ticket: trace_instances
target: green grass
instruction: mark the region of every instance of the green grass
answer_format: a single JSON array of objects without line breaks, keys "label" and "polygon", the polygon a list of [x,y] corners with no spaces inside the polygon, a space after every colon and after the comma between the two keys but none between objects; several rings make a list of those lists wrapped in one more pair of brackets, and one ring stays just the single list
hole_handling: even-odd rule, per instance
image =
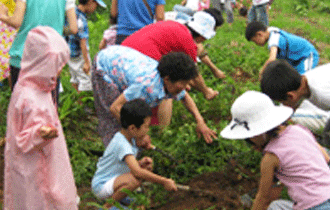
[{"label": "green grass", "polygon": [[[247,90],[259,90],[258,71],[268,57],[268,51],[266,47],[260,47],[251,42],[247,42],[244,35],[245,31],[245,19],[239,16],[235,10],[235,21],[230,29],[226,23],[218,29],[217,34],[213,39],[206,41],[206,47],[213,62],[228,75],[223,81],[215,79],[209,69],[204,64],[199,64],[199,68],[203,75],[207,85],[219,91],[220,95],[212,101],[206,101],[202,94],[193,90],[189,93],[195,101],[208,126],[215,130],[219,133],[230,120],[230,108],[233,101],[241,94]],[[237,157],[240,165],[253,171],[258,171],[258,166],[260,154],[251,150],[241,141],[230,141],[219,138],[215,140],[213,144],[207,145],[203,139],[198,139],[195,130],[195,123],[193,118],[179,102],[175,102],[174,106],[172,123],[161,135],[156,127],[151,129],[151,135],[156,146],[169,152],[182,163],[174,168],[169,160],[160,155],[149,151],[144,153],[153,157],[155,162],[155,172],[174,179],[179,183],[185,183],[195,176],[208,172],[223,170],[226,165],[226,161],[233,157]],[[81,188],[90,186],[90,181],[96,168],[97,156],[93,155],[93,150],[102,151],[104,147],[96,132],[97,119],[85,115],[82,106],[76,102],[78,96],[70,86],[67,68],[62,72],[62,80],[65,90],[61,97],[61,105],[60,114],[65,133],[77,186]],[[330,59],[330,36],[328,32],[329,2],[325,0],[308,0],[308,10],[304,13],[296,11],[296,5],[303,0],[283,1],[274,1],[270,14],[270,25],[295,33],[299,32],[301,36],[313,41],[319,49],[321,59],[321,63],[328,63]],[[89,21],[90,37],[90,49],[91,57],[95,56],[98,50],[98,46],[104,31],[108,26],[109,6],[107,10],[99,9],[97,14],[91,16]],[[6,84],[0,91],[0,137],[5,136],[6,124],[6,110],[9,102],[10,92]],[[157,200],[163,200],[166,194],[161,186],[153,186],[152,191],[148,195]],[[82,201],[84,206],[93,196],[89,191],[82,194]],[[93,109],[93,99],[91,94],[86,94],[85,99],[89,106]],[[170,10],[179,1],[167,0],[166,10]],[[110,6],[110,0],[104,1]],[[240,72],[244,72],[244,77],[240,76]]]}]

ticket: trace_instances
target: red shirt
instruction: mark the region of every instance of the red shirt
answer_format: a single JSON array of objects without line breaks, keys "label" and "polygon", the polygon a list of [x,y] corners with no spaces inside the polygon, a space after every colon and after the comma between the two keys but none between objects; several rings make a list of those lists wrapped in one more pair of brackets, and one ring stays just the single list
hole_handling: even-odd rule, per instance
[{"label": "red shirt", "polygon": [[162,56],[172,51],[179,52],[184,52],[192,58],[194,62],[196,62],[197,56],[197,47],[190,32],[186,26],[174,21],[163,21],[148,25],[139,30],[128,37],[123,41],[121,45],[129,47],[134,49],[156,60],[160,60]]}]

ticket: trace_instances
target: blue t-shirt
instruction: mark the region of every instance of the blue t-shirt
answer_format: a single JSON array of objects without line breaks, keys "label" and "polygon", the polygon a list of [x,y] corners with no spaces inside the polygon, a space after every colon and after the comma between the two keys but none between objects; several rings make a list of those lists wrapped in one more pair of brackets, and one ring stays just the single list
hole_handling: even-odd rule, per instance
[{"label": "blue t-shirt", "polygon": [[150,107],[156,107],[163,99],[173,98],[177,100],[181,100],[185,97],[186,91],[184,90],[174,96],[166,92],[164,87],[164,83],[157,69],[158,61],[155,60],[131,48],[123,46],[113,45],[99,52],[96,61],[96,68],[105,72],[103,79],[107,82],[116,86],[124,95],[126,100],[129,101],[139,98],[145,100]]},{"label": "blue t-shirt", "polygon": [[114,177],[120,175],[131,172],[124,159],[128,155],[133,155],[136,157],[139,149],[137,147],[134,139],[132,139],[132,144],[128,141],[122,133],[117,132],[112,139],[106,149],[102,157],[98,161],[97,165],[97,169],[92,180],[92,188],[94,193],[100,193],[102,189],[104,184],[109,180]]},{"label": "blue t-shirt", "polygon": [[[146,6],[142,0],[135,1],[129,0],[121,0],[119,1],[118,2],[118,15],[117,26],[118,24],[117,34],[122,35],[130,35],[141,28],[154,22],[154,18],[150,16],[150,15]],[[146,0],[152,12],[153,16],[155,15],[155,9],[157,5],[163,5],[165,4],[165,0]]]},{"label": "blue t-shirt", "polygon": [[68,38],[68,44],[70,48],[70,56],[73,57],[77,57],[81,55],[80,40],[82,39],[86,39],[87,50],[89,47],[88,40],[89,36],[88,23],[86,14],[77,8],[76,9],[77,21],[78,29],[78,33],[74,35],[69,35]]},{"label": "blue t-shirt", "polygon": [[[317,51],[313,45],[307,40],[303,38],[279,29],[274,27],[269,27],[268,30],[270,34],[268,42],[268,47],[269,49],[274,46],[278,47],[278,51],[277,58],[286,60],[295,68],[303,61],[307,58],[312,54],[314,60],[318,60],[319,55]],[[296,70],[300,71],[299,69]],[[305,72],[300,72],[303,73]]]}]

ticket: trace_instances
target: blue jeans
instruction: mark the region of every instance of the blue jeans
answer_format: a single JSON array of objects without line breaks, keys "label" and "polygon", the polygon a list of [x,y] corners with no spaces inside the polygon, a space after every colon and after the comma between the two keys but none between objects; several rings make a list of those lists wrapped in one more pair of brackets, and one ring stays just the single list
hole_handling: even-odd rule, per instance
[{"label": "blue jeans", "polygon": [[267,3],[265,4],[255,6],[253,5],[248,12],[248,21],[249,23],[254,21],[258,21],[263,23],[266,26],[268,26],[269,23],[268,22],[267,8],[268,4]]},{"label": "blue jeans", "polygon": [[[293,208],[293,203],[292,201],[284,200],[280,200],[282,199],[273,201],[267,209],[268,210],[292,210]],[[330,208],[330,199],[318,205],[308,209],[309,210],[329,210]]]},{"label": "blue jeans", "polygon": [[174,11],[181,12],[185,13],[191,16],[194,16],[192,15],[196,12],[191,9],[187,7],[177,4],[173,7],[173,9]]}]

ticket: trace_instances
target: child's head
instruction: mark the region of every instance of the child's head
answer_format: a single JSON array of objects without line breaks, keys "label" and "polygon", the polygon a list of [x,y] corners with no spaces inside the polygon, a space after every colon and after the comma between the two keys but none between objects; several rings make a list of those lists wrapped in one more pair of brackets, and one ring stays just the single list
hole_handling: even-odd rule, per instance
[{"label": "child's head", "polygon": [[147,133],[149,130],[150,121],[151,121],[152,112],[150,107],[144,100],[140,99],[134,99],[136,100],[129,101],[125,103],[121,109],[120,114],[121,127],[129,131],[132,135],[134,137],[138,139],[142,139]]},{"label": "child's head", "polygon": [[157,68],[163,81],[164,81],[164,85],[166,90],[173,95],[177,94],[184,90],[190,81],[198,76],[198,73],[196,65],[190,56],[182,52],[172,52],[162,57]]},{"label": "child's head", "polygon": [[255,21],[248,24],[246,28],[245,36],[248,41],[252,41],[256,43],[256,44],[260,46],[264,46],[267,42],[269,38],[269,34],[267,30],[267,25],[266,27],[263,23]]},{"label": "child's head", "polygon": [[186,25],[191,32],[194,39],[197,43],[200,43],[215,36],[216,32],[215,33],[216,28],[222,24],[223,22],[222,16],[220,12],[218,10],[214,9],[206,9],[208,10],[200,11],[196,12],[193,16],[186,24]]},{"label": "child's head", "polygon": [[52,28],[47,26],[38,26],[30,31],[27,36],[23,53],[21,64],[21,69],[18,82],[25,85],[27,84],[36,88],[49,92],[56,88],[56,80],[65,64],[67,63],[70,57],[69,48],[66,42],[62,36],[56,31]]},{"label": "child's head", "polygon": [[94,13],[98,5],[104,8],[106,8],[106,4],[102,1],[104,0],[79,0],[79,4],[85,8],[85,12],[89,14]]},{"label": "child's head", "polygon": [[293,109],[285,106],[275,106],[271,99],[266,95],[260,92],[254,91],[247,91],[235,100],[231,108],[232,120],[229,124],[220,134],[223,137],[229,139],[248,139],[261,148],[268,141],[270,136],[266,133],[275,129],[280,125],[287,121],[293,113]]},{"label": "child's head", "polygon": [[248,10],[247,9],[245,6],[242,6],[239,10],[239,14],[244,17],[247,17]]},{"label": "child's head", "polygon": [[266,67],[264,71],[261,76],[261,91],[266,94],[272,99],[280,102],[293,108],[297,107],[302,98],[296,94],[297,90],[301,87],[302,76],[285,60],[279,59],[269,63]]}]

